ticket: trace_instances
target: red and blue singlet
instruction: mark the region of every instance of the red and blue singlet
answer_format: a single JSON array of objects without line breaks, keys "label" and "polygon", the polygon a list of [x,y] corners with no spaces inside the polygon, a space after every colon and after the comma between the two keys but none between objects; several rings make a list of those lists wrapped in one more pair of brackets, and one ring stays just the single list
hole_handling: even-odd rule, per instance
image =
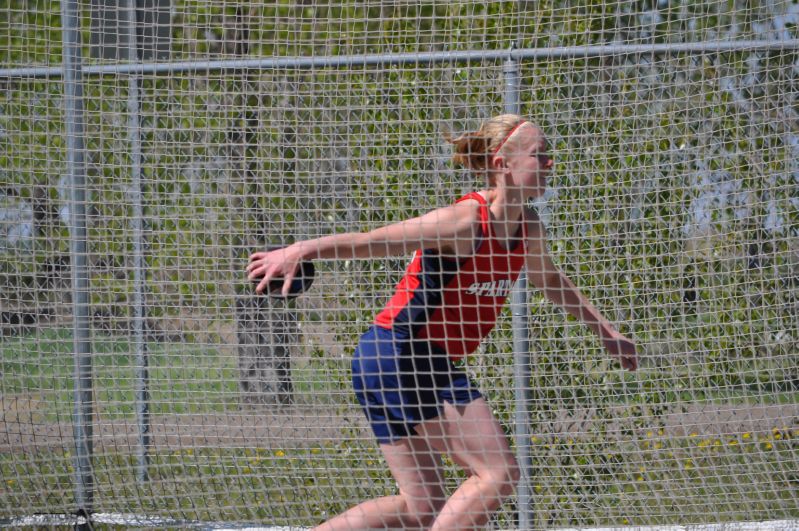
[{"label": "red and blue singlet", "polygon": [[481,232],[472,255],[460,261],[443,257],[434,249],[417,250],[394,294],[385,307],[376,317],[374,323],[385,329],[406,329],[413,338],[426,340],[445,351],[452,358],[457,359],[472,353],[495,326],[497,319],[525,261],[526,228],[523,222],[512,249],[505,249],[492,230],[488,203],[482,195],[473,191],[457,201],[473,199],[480,203]]}]

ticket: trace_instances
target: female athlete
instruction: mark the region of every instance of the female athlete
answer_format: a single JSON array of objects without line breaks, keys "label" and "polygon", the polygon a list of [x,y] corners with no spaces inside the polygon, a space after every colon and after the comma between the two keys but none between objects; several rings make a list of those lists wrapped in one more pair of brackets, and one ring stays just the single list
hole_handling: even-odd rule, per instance
[{"label": "female athlete", "polygon": [[[415,253],[392,298],[360,339],[352,364],[353,386],[398,487],[398,494],[363,502],[317,527],[321,530],[345,530],[381,528],[470,529],[481,527],[513,491],[521,474],[502,429],[479,391],[454,361],[473,352],[492,328],[523,266],[530,282],[550,300],[587,325],[628,371],[637,369],[635,344],[621,333],[598,311],[553,262],[547,250],[544,226],[527,201],[545,193],[546,179],[554,164],[541,128],[515,115],[503,115],[487,120],[478,131],[454,138],[454,161],[485,177],[486,187],[421,216],[364,233],[339,234],[295,243],[278,251],[253,253],[247,269],[250,280],[261,277],[256,289],[260,293],[274,277],[285,277],[284,295],[301,260],[373,258]],[[450,496],[445,491],[441,458],[445,454],[465,470],[468,477]]]}]

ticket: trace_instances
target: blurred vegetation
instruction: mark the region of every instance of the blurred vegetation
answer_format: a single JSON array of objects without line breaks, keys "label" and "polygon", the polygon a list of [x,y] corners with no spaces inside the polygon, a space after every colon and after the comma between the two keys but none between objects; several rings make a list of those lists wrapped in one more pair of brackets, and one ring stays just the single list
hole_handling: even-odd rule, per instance
[{"label": "blurred vegetation", "polygon": [[[523,61],[521,110],[548,131],[557,165],[550,192],[536,206],[549,227],[551,251],[562,268],[642,349],[642,370],[636,375],[621,375],[587,331],[533,294],[533,429],[543,435],[561,414],[592,407],[593,421],[576,442],[558,434],[535,447],[539,526],[665,523],[688,513],[680,497],[705,500],[691,518],[796,517],[795,475],[785,475],[785,463],[796,462],[795,438],[778,442],[779,451],[725,441],[697,455],[689,438],[663,442],[673,455],[643,447],[642,431],[662,429],[666,414],[697,404],[796,404],[799,368],[799,191],[795,51],[655,55],[645,54]],[[152,354],[162,380],[203,382],[171,390],[156,412],[169,412],[182,396],[227,393],[235,373],[213,348],[230,341],[236,298],[248,294],[242,271],[251,249],[339,231],[365,230],[441,206],[482,183],[450,165],[443,132],[474,130],[482,119],[502,111],[502,64],[486,63],[208,72],[140,77],[147,329],[156,337],[208,355],[185,375],[176,374],[169,344]],[[301,57],[445,50],[506,50],[515,42],[524,47],[779,38],[778,26],[793,33],[790,5],[753,2],[559,2],[277,2],[262,4],[176,1],[172,5],[172,61],[256,57]],[[60,80],[0,80],[0,282],[3,310],[55,308],[56,317],[69,312],[69,199]],[[125,76],[86,77],[84,84],[93,324],[125,338],[133,315],[133,255],[131,154],[127,109],[129,81]],[[197,475],[177,491],[174,507],[132,506],[123,510],[172,512],[215,519],[224,513],[199,510],[189,487],[243,493],[229,515],[294,526],[301,510],[310,524],[334,494],[312,484],[314,509],[304,499],[274,504],[287,514],[240,510],[280,491],[279,482],[257,488],[258,500],[245,500],[244,491],[270,474],[214,454],[201,465],[167,455],[158,470],[166,476]],[[402,271],[405,259],[320,264],[315,303],[297,303],[342,346],[351,347]],[[7,66],[57,66],[61,59],[58,3],[8,0],[0,4],[0,64]],[[67,369],[52,361],[58,341],[41,325],[32,344],[7,341],[3,350],[3,394],[35,392],[46,382],[57,398],[68,401]],[[510,328],[507,314],[493,337],[466,367],[481,382],[505,425],[512,426],[513,404]],[[331,377],[306,392],[333,395],[348,389],[346,360],[329,356],[325,345],[313,344],[303,370]],[[113,380],[128,370],[127,352],[98,350],[99,376]],[[3,476],[17,482],[27,475],[13,457],[2,456]],[[356,483],[324,487],[357,498],[366,487]],[[89,43],[89,4],[83,2],[83,43]],[[245,488],[231,489],[225,471],[233,467]],[[110,400],[123,405],[133,390],[123,385]],[[141,503],[131,483],[117,495]],[[192,411],[217,411],[225,400],[196,406]],[[646,478],[648,501],[638,495],[638,476]],[[228,379],[220,389],[205,388],[205,380]],[[96,62],[87,44],[82,51],[87,64]],[[131,350],[128,342],[115,338],[114,347]],[[312,470],[310,482],[328,477]],[[129,404],[114,413],[129,416]]]}]

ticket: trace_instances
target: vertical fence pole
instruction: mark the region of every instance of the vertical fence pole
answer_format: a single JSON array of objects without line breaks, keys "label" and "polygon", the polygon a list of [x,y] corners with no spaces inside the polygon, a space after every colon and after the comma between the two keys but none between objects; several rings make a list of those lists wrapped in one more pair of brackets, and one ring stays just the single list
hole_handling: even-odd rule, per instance
[{"label": "vertical fence pole", "polygon": [[[142,483],[148,481],[149,453],[151,442],[151,433],[149,391],[149,358],[145,339],[144,262],[142,179],[142,155],[140,113],[140,80],[137,74],[133,73],[128,76],[128,96],[127,100],[128,128],[131,162],[130,172],[131,176],[130,196],[132,205],[131,224],[133,235],[133,268],[134,278],[133,307],[133,340],[135,347],[136,372],[135,381],[135,398],[138,432],[137,461],[137,480]],[[127,62],[138,63],[137,0],[127,0],[123,8],[125,15],[123,32],[126,36]]]},{"label": "vertical fence pole", "polygon": [[[517,490],[518,529],[532,529],[532,506],[529,486],[532,463],[530,455],[529,405],[530,401],[530,361],[526,272],[523,268],[521,274],[513,289],[511,297],[511,305],[513,336],[515,405],[514,430],[517,458],[522,473]],[[519,62],[513,56],[513,47],[511,53],[503,65],[504,89],[503,100],[505,112],[515,114],[520,113],[520,71]]]},{"label": "vertical fence pole", "polygon": [[82,65],[78,7],[77,0],[62,0],[61,5],[63,53],[63,78],[67,149],[67,170],[71,194],[70,215],[70,245],[72,284],[74,335],[74,404],[73,429],[75,448],[75,493],[77,513],[88,517],[93,510],[94,480],[92,470],[93,436],[92,346],[91,342],[88,288],[86,202],[86,170],[84,158],[84,117],[82,79]]}]

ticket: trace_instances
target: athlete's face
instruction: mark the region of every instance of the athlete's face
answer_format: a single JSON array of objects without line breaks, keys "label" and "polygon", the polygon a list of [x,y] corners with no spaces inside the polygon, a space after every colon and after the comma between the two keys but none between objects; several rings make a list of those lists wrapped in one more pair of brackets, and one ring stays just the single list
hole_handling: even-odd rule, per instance
[{"label": "athlete's face", "polygon": [[514,132],[502,148],[499,154],[503,160],[499,164],[504,170],[506,186],[517,188],[528,198],[542,196],[546,190],[546,178],[551,172],[554,163],[548,152],[548,144],[545,136],[539,128],[529,123],[525,123]]}]

